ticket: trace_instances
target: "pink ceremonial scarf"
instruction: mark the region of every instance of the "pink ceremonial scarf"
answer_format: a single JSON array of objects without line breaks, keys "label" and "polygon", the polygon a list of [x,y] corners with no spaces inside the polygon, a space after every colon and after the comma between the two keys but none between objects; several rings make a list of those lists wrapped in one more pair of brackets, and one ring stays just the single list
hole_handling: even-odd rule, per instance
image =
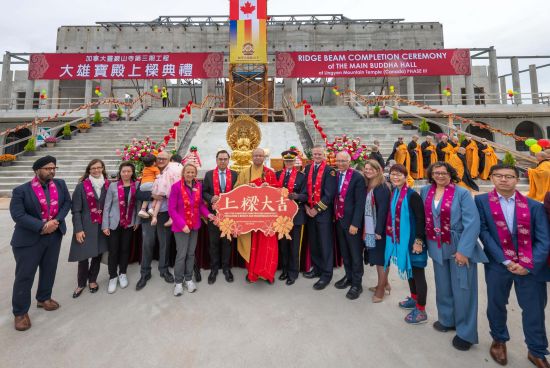
[{"label": "pink ceremonial scarf", "polygon": [[59,200],[57,188],[53,180],[50,180],[48,184],[50,199],[49,207],[43,188],[37,176],[35,176],[31,182],[31,187],[37,198],[40,204],[41,210],[41,216],[43,223],[53,219],[58,214],[59,210]]},{"label": "pink ceremonial scarf", "polygon": [[[344,216],[344,207],[345,199],[353,172],[353,169],[348,168],[345,174],[344,180],[339,194],[336,202],[335,203],[335,208],[336,220],[341,220]],[[338,180],[338,185],[340,180],[341,173],[339,173]]]},{"label": "pink ceremonial scarf", "polygon": [[[94,189],[90,179],[88,178],[82,182],[84,191],[86,196],[86,200],[90,211],[92,223],[102,224],[102,210],[99,205],[99,199],[100,198],[96,199]],[[109,185],[109,181],[105,179],[105,189],[107,189]]]},{"label": "pink ceremonial scarf", "polygon": [[122,180],[119,180],[117,184],[119,205],[120,217],[119,225],[125,229],[129,227],[132,221],[132,217],[135,203],[136,183],[132,181],[130,185],[130,202],[127,207],[125,199],[125,195],[124,188]]},{"label": "pink ceremonial scarf", "polygon": [[[403,201],[408,191],[408,187],[405,183],[401,189],[396,205],[395,216],[395,240],[394,238],[394,234],[392,225],[391,208],[388,212],[386,223],[386,235],[391,237],[394,244],[400,243],[400,225],[401,209]],[[392,195],[390,198],[393,198],[393,193]]]},{"label": "pink ceremonial scarf", "polygon": [[519,264],[524,268],[533,269],[532,250],[532,246],[530,228],[530,215],[527,198],[517,191],[515,195],[515,212],[518,234],[517,233],[518,251],[516,252],[512,239],[511,232],[507,225],[499,200],[496,189],[488,193],[490,210],[495,222],[501,246],[503,250],[506,259]]},{"label": "pink ceremonial scarf", "polygon": [[434,224],[433,215],[433,200],[436,190],[436,186],[434,183],[429,190],[424,204],[425,212],[426,234],[428,240],[438,241],[438,248],[441,248],[441,243],[450,244],[451,240],[451,231],[450,227],[451,219],[451,207],[455,192],[455,184],[451,183],[445,187],[444,193],[441,201],[440,212],[440,227],[436,228]]}]

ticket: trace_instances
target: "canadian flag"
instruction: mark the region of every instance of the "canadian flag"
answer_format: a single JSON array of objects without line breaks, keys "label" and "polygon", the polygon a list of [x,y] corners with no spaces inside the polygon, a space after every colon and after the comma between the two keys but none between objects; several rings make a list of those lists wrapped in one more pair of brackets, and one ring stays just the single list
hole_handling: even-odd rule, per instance
[{"label": "canadian flag", "polygon": [[267,19],[267,0],[230,0],[230,20],[246,20],[263,19]]}]

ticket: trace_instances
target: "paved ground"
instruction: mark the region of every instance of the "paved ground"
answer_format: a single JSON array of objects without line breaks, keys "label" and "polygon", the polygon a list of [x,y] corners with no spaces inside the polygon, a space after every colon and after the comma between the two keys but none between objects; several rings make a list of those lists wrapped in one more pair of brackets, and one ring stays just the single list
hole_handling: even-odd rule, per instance
[{"label": "paved ground", "polygon": [[[131,287],[109,296],[106,292],[107,274],[104,265],[100,274],[100,291],[96,294],[85,293],[74,301],[71,296],[76,283],[76,264],[67,262],[70,238],[64,238],[53,297],[63,306],[56,312],[47,312],[31,307],[30,316],[34,327],[23,333],[13,330],[11,308],[11,291],[15,266],[9,242],[13,226],[5,202],[0,202],[0,273],[3,277],[0,286],[0,367],[105,367],[110,366],[133,367],[361,367],[497,367],[488,354],[490,339],[484,310],[486,306],[483,272],[480,272],[480,303],[479,320],[480,344],[468,352],[459,352],[451,347],[452,333],[440,334],[431,327],[436,318],[434,287],[432,269],[428,267],[428,301],[429,325],[409,326],[402,321],[406,313],[397,307],[397,302],[407,294],[407,284],[391,273],[392,293],[382,304],[372,304],[369,291],[365,291],[361,298],[353,302],[346,299],[343,292],[331,286],[322,292],[312,290],[312,281],[300,278],[292,288],[278,282],[272,286],[262,283],[251,285],[244,283],[244,270],[234,270],[236,281],[229,285],[222,279],[212,286],[201,281],[195,294],[186,293],[178,299],[172,296],[172,287],[160,279],[157,272],[144,290],[137,293],[134,288],[139,273],[137,264],[131,265],[128,272]],[[509,304],[509,326],[513,339],[508,346],[510,367],[530,367],[523,342],[520,313],[514,296]],[[367,267],[363,284],[366,288],[374,283],[375,271]],[[343,276],[343,269],[335,270],[335,280]]]}]

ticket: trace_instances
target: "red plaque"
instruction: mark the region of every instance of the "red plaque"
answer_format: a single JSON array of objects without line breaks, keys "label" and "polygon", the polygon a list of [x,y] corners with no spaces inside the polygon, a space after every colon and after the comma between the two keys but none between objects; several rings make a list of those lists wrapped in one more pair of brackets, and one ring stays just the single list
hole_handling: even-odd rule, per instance
[{"label": "red plaque", "polygon": [[221,231],[221,236],[229,238],[248,233],[252,231],[261,231],[267,236],[271,236],[277,234],[280,240],[283,236],[290,240],[290,232],[293,227],[293,219],[298,211],[298,205],[292,200],[288,199],[288,190],[285,188],[263,187],[254,187],[247,185],[243,185],[227,193],[220,194],[220,198],[214,207],[217,212],[217,216],[215,222],[219,227]]}]

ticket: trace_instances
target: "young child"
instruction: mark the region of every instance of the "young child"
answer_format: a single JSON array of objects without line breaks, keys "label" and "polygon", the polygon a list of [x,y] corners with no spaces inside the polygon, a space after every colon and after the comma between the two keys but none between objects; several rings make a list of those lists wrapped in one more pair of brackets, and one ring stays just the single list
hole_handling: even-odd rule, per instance
[{"label": "young child", "polygon": [[[167,198],[169,197],[172,185],[181,179],[181,177],[183,166],[181,163],[175,162],[170,162],[163,171],[160,175],[154,182],[152,188],[152,194],[155,195],[163,196]],[[154,226],[157,224],[157,217],[162,203],[162,199],[154,202],[152,208],[148,211],[152,218],[151,225]],[[171,219],[164,224],[164,226],[169,227],[173,224]]]},{"label": "young child", "polygon": [[[151,191],[153,187],[153,183],[160,174],[159,168],[155,166],[156,158],[153,154],[149,154],[141,158],[144,165],[142,172],[141,184],[140,189],[144,191]],[[138,212],[138,216],[142,218],[148,218],[151,216],[147,211],[149,205],[149,201],[143,201],[141,206],[141,210]],[[151,207],[154,207],[155,202],[153,202]]]}]

